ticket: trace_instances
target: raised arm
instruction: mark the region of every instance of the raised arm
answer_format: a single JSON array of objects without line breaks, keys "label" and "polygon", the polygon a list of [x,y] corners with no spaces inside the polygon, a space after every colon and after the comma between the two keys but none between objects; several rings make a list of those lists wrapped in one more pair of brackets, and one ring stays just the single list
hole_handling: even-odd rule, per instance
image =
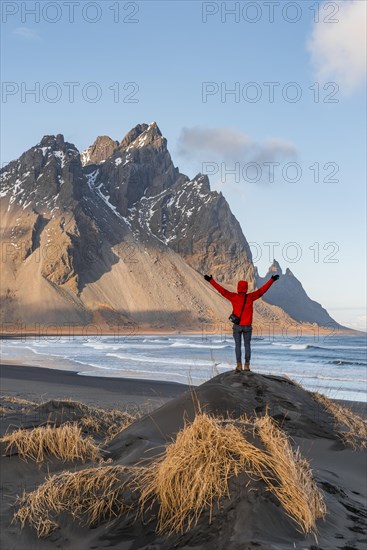
[{"label": "raised arm", "polygon": [[230,300],[237,293],[234,293],[229,291],[223,287],[213,279],[211,275],[205,275],[204,278],[223,296],[227,299]]},{"label": "raised arm", "polygon": [[260,298],[272,285],[279,277],[279,275],[272,275],[270,279],[261,287],[257,290],[251,293],[250,293],[253,300],[256,300]]}]

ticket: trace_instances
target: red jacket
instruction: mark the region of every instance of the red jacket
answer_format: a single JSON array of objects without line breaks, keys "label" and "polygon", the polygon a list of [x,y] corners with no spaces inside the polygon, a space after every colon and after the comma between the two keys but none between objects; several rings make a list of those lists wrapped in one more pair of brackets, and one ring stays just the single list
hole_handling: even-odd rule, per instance
[{"label": "red jacket", "polygon": [[212,278],[210,282],[214,288],[215,288],[227,299],[232,303],[233,308],[233,312],[236,316],[240,316],[245,294],[247,295],[245,306],[242,313],[239,325],[252,325],[253,311],[253,302],[258,299],[270,288],[274,281],[272,278],[259,289],[250,293],[246,293],[249,285],[246,281],[238,281],[237,293],[228,291],[224,288]]}]

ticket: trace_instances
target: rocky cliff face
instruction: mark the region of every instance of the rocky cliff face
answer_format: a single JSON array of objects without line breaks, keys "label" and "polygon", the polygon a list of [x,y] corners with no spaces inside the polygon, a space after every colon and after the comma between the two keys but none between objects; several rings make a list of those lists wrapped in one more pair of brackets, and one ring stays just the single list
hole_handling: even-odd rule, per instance
[{"label": "rocky cliff face", "polygon": [[[9,222],[2,232],[3,242],[12,247],[11,261],[15,270],[19,269],[21,263],[42,246],[42,252],[38,261],[42,276],[56,285],[65,285],[75,292],[79,292],[79,280],[85,268],[82,250],[96,246],[99,241],[96,225],[93,220],[85,215],[82,204],[86,200],[89,190],[78,151],[73,144],[65,142],[62,135],[44,137],[39,144],[27,151],[16,161],[12,162],[1,171],[1,200],[3,205],[7,204]],[[13,226],[11,213],[19,212]]]},{"label": "rocky cliff face", "polygon": [[[27,321],[57,322],[61,321],[111,323],[134,321],[144,326],[164,328],[198,329],[198,323],[227,321],[231,305],[206,284],[201,275],[207,272],[230,288],[239,279],[246,278],[252,287],[262,283],[253,265],[250,249],[239,225],[222,194],[211,191],[208,177],[199,174],[191,180],[174,166],[164,138],[155,122],[135,126],[119,143],[106,136],[99,137],[81,156],[74,145],[65,142],[62,135],[44,137],[41,142],[1,170],[0,221],[3,261],[3,273],[0,299],[3,307],[3,320],[23,319]],[[271,289],[266,303],[260,300],[256,306],[255,319],[257,323],[289,321],[291,316],[298,321],[316,322],[330,320],[323,308],[313,306],[297,280],[286,273],[282,278],[280,290]],[[292,306],[286,294],[290,288],[297,297]],[[307,301],[306,312],[300,313]]]},{"label": "rocky cliff face", "polygon": [[211,192],[208,178],[199,174],[192,180],[180,173],[173,163],[167,148],[167,141],[162,135],[156,123],[138,125],[123,138],[120,145],[102,165],[90,167],[89,179],[91,187],[108,200],[129,226],[136,239],[141,240],[151,237],[179,253],[196,270],[203,273],[210,269],[220,282],[229,271],[232,277],[247,277],[251,282],[255,282],[250,249],[237,221],[231,212],[228,204],[221,193]]},{"label": "rocky cliff face", "polygon": [[83,166],[87,166],[91,164],[98,164],[104,162],[107,158],[111,156],[119,144],[108,136],[98,136],[94,143],[84,151],[81,154],[81,161]]},{"label": "rocky cliff face", "polygon": [[10,163],[1,170],[1,197],[7,197],[10,205],[15,203],[25,209],[29,206],[35,206],[39,212],[43,212],[49,216],[56,210],[65,210],[72,205],[73,200],[77,201],[82,197],[86,187],[78,150],[72,144],[65,142],[61,134],[54,136],[44,136],[40,143],[28,150],[17,160]]},{"label": "rocky cliff face", "polygon": [[237,221],[231,212],[228,204],[221,193],[211,192],[207,176],[199,174],[192,180],[182,176],[170,187],[153,196],[143,198],[138,208],[131,208],[128,218],[137,234],[149,233],[178,253],[197,271],[202,274],[209,272],[221,283],[230,276],[230,280],[242,278],[254,283],[254,274],[250,249]]},{"label": "rocky cliff face", "polygon": [[93,166],[94,171],[89,167],[90,172],[93,176],[93,187],[98,188],[103,196],[108,196],[111,203],[122,216],[129,216],[130,210],[144,197],[151,197],[170,187],[176,180],[179,174],[178,170],[174,167],[169,153],[167,149],[167,143],[156,124],[152,123],[151,125],[143,124],[137,126],[127,134],[113,154],[102,164]]}]

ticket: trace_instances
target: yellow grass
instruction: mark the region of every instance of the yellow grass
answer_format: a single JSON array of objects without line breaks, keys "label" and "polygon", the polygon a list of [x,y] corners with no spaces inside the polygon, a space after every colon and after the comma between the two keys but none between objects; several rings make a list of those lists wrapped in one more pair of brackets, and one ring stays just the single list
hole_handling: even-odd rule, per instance
[{"label": "yellow grass", "polygon": [[270,416],[266,415],[255,420],[255,428],[271,459],[271,468],[276,475],[276,481],[268,479],[269,488],[278,498],[286,512],[298,525],[303,533],[316,532],[315,525],[317,519],[324,518],[326,513],[326,508],[323,497],[318,489],[309,464],[307,460],[301,456],[299,449],[293,451],[287,436],[275,423]]},{"label": "yellow grass", "polygon": [[33,406],[37,405],[37,403],[24,399],[12,396],[9,396],[5,395],[7,396],[2,396],[0,399],[6,402],[17,404],[20,404],[26,406]]},{"label": "yellow grass", "polygon": [[[158,506],[157,533],[183,533],[195,525],[204,510],[209,510],[209,521],[211,522],[214,505],[224,497],[230,498],[229,480],[234,476],[245,473],[255,482],[262,482],[278,499],[285,511],[296,523],[302,532],[316,534],[316,521],[325,516],[326,508],[322,497],[313,478],[309,464],[301,455],[299,450],[293,451],[287,436],[268,415],[253,420],[243,417],[239,422],[210,415],[202,412],[199,407],[194,420],[184,426],[173,442],[167,445],[163,453],[144,467],[126,469],[121,466],[105,466],[51,476],[38,489],[21,497],[19,510],[15,515],[23,527],[27,522],[36,529],[39,536],[46,536],[57,527],[54,517],[64,511],[69,511],[77,519],[84,519],[88,525],[119,516],[128,506],[121,501],[124,489],[129,488],[139,496],[139,506],[141,513],[151,510],[154,505]],[[22,456],[41,461],[48,454],[58,455],[48,437],[48,446],[33,443],[19,449]],[[70,435],[68,431],[64,438],[59,437],[55,439],[68,448]],[[247,436],[251,429],[258,446],[248,441]],[[99,458],[98,448],[94,446],[89,457]],[[79,450],[77,458],[85,459],[87,454]],[[64,428],[66,424],[58,428],[47,427],[54,433]],[[74,426],[80,440],[81,426]],[[71,460],[70,451],[60,457]],[[8,449],[16,443],[8,441]],[[25,430],[19,430],[23,434],[17,439],[22,440]],[[37,428],[29,433],[46,428]]]},{"label": "yellow grass", "polygon": [[[150,505],[159,504],[157,532],[162,533],[184,532],[196,524],[203,510],[209,508],[211,521],[214,502],[226,496],[230,498],[228,482],[230,478],[244,472],[264,481],[268,487],[279,499],[286,511],[305,533],[316,532],[316,520],[325,515],[325,505],[313,479],[307,462],[298,453],[293,453],[285,434],[275,426],[267,416],[263,422],[257,421],[257,427],[262,434],[262,439],[268,446],[265,452],[245,439],[245,430],[219,418],[199,413],[191,424],[187,424],[178,434],[175,441],[168,445],[162,455],[137,475],[136,484],[141,494],[140,501],[140,508],[142,512]],[[294,487],[295,482],[299,483],[301,487]]]},{"label": "yellow grass", "polygon": [[66,472],[48,477],[44,483],[31,493],[24,493],[18,500],[19,508],[12,521],[18,520],[23,528],[27,523],[36,530],[38,537],[46,537],[59,526],[54,518],[63,512],[70,512],[74,518],[84,522],[88,526],[98,524],[102,521],[118,517],[130,507],[121,501],[121,495],[126,483],[122,478],[129,470],[123,466],[103,466],[86,469],[75,472]]},{"label": "yellow grass", "polygon": [[98,409],[89,407],[86,416],[82,417],[79,422],[81,426],[96,433],[104,433],[104,443],[107,443],[112,440],[115,436],[126,428],[139,418],[139,415],[133,415],[116,409],[112,410]]},{"label": "yellow grass", "polygon": [[255,471],[254,465],[257,465],[257,472],[260,477],[266,464],[265,457],[259,449],[245,440],[238,428],[230,424],[223,426],[218,418],[202,413],[195,417],[194,421],[179,432],[175,441],[167,446],[165,452],[138,476],[136,481],[141,493],[140,505],[142,512],[149,505],[159,502],[158,533],[184,532],[185,526],[188,531],[194,523],[196,524],[203,510],[208,506],[211,518],[214,501],[224,496],[230,496],[228,484],[229,478],[252,466],[251,471]]},{"label": "yellow grass", "polygon": [[70,407],[74,407],[76,415],[81,413],[83,416],[78,420],[78,424],[83,428],[96,434],[104,434],[104,443],[108,443],[114,437],[119,433],[125,429],[132,423],[139,418],[139,414],[133,415],[117,409],[110,410],[101,408],[93,407],[80,402],[67,399],[58,401],[62,412],[64,403],[67,407],[66,411],[69,415]]},{"label": "yellow grass", "polygon": [[79,460],[84,461],[89,460],[96,461],[100,460],[99,447],[95,445],[91,437],[83,437],[81,427],[74,423],[66,423],[58,427],[48,425],[28,430],[21,428],[1,438],[0,443],[6,444],[6,448],[5,453],[9,455],[17,453],[19,457],[26,460],[30,459],[39,463],[44,461],[49,457],[55,457],[60,460],[67,461]]},{"label": "yellow grass", "polygon": [[[333,416],[336,429],[338,433],[345,445],[353,447],[355,449],[363,449],[367,448],[367,421],[363,419],[348,408],[343,406],[336,402],[317,392],[310,393],[314,399],[325,407],[326,411]],[[343,429],[343,426],[347,428],[347,430]]]}]

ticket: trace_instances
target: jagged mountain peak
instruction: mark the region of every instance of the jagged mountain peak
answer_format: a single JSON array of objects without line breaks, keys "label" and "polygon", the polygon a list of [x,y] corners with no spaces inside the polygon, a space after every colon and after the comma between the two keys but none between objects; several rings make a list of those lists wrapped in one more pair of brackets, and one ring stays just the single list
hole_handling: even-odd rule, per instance
[{"label": "jagged mountain peak", "polygon": [[49,214],[56,210],[61,211],[75,200],[79,200],[83,195],[86,183],[82,171],[79,152],[75,145],[65,141],[62,134],[55,135],[45,135],[40,142],[21,155],[19,159],[11,162],[1,170],[1,197],[8,197],[10,208],[13,203],[24,208],[31,207],[35,212]]},{"label": "jagged mountain peak", "polygon": [[93,179],[93,186],[102,195],[108,199],[112,206],[123,216],[128,216],[131,208],[144,197],[152,197],[171,187],[180,176],[178,169],[174,167],[170,154],[167,148],[167,143],[156,123],[152,122],[151,124],[138,124],[124,137],[121,143],[113,152],[104,163],[100,163],[97,170],[90,175]]},{"label": "jagged mountain peak", "polygon": [[71,143],[65,141],[64,137],[61,133],[56,135],[45,135],[37,145],[29,150],[20,157],[20,160],[28,153],[33,150],[42,149],[44,155],[49,151],[53,152],[59,150],[64,152],[68,152],[76,154],[79,154],[79,152],[75,145]]},{"label": "jagged mountain peak", "polygon": [[63,147],[65,143],[64,137],[61,133],[56,135],[45,135],[37,145],[37,147]]},{"label": "jagged mountain peak", "polygon": [[162,133],[157,124],[155,121],[152,121],[152,122],[148,124],[148,128],[145,130],[152,136],[158,137],[162,137]]},{"label": "jagged mountain peak", "polygon": [[167,141],[163,136],[156,122],[154,121],[149,124],[144,123],[136,125],[133,129],[130,130],[122,140],[120,144],[120,148],[128,150],[132,148],[140,148],[145,146],[154,144],[157,145],[162,145],[166,148]]},{"label": "jagged mountain peak", "polygon": [[298,322],[309,323],[314,323],[315,321],[322,326],[331,326],[336,327],[341,326],[334,321],[323,307],[317,302],[309,298],[299,279],[293,274],[289,268],[286,268],[284,275],[282,275],[282,270],[278,262],[274,258],[273,262],[264,278],[257,276],[256,279],[258,287],[262,286],[271,275],[276,273],[281,276],[279,280],[264,296],[264,301],[275,306],[279,306],[293,319]]},{"label": "jagged mountain peak", "polygon": [[280,265],[276,259],[273,259],[273,261],[271,265],[268,270],[267,274],[272,274],[276,273],[280,275],[282,275],[282,269]]},{"label": "jagged mountain peak", "polygon": [[148,125],[144,123],[145,124],[139,124],[137,125],[128,132],[121,141],[120,143],[120,147],[125,148],[127,147],[147,129]]},{"label": "jagged mountain peak", "polygon": [[209,179],[207,175],[204,175],[199,172],[193,179],[192,181],[193,181],[201,186],[202,190],[207,192],[211,192]]},{"label": "jagged mountain peak", "polygon": [[81,153],[81,160],[83,167],[91,164],[99,164],[105,162],[107,158],[111,156],[118,147],[119,143],[108,136],[104,135],[97,137],[93,144]]},{"label": "jagged mountain peak", "polygon": [[[151,312],[150,320],[158,317],[165,327],[169,310],[180,311],[181,319],[173,316],[178,326],[188,319],[185,312],[195,312],[195,319],[223,317],[223,304],[220,297],[213,297],[203,285],[202,274],[211,272],[219,282],[231,286],[242,277],[259,287],[263,282],[253,264],[251,250],[223,194],[211,190],[208,176],[199,172],[193,179],[180,173],[173,163],[164,138],[156,122],[139,124],[130,130],[120,143],[105,135],[100,135],[90,147],[80,155],[75,146],[65,141],[62,134],[44,136],[40,142],[1,170],[2,185],[0,207],[5,214],[2,229],[3,239],[26,242],[18,263],[8,266],[7,285],[19,292],[12,269],[17,269],[31,285],[24,287],[25,296],[32,293],[32,276],[39,284],[41,301],[46,291],[57,319],[57,308],[70,310],[85,321],[101,306],[115,308],[126,318],[148,308],[145,287],[145,277],[152,277],[154,290],[150,304]],[[321,306],[309,299],[298,279],[288,270],[266,295],[266,301],[258,304],[257,311],[261,319],[291,318],[301,322],[317,322],[325,325],[333,321]],[[37,273],[31,271],[29,258],[41,247],[46,248],[49,243],[57,244],[60,254],[54,259],[44,258]],[[128,300],[140,283],[144,289],[136,306]],[[185,269],[190,292],[181,300],[181,294],[186,291],[179,274]],[[279,263],[275,259],[266,274],[283,273]],[[144,246],[137,263],[129,252]],[[166,301],[167,289],[166,280],[170,281],[173,293]],[[58,286],[68,291],[64,298],[57,292]],[[38,312],[30,308],[29,315],[37,317]],[[171,260],[177,265],[172,276]],[[135,318],[147,322],[148,316]],[[279,306],[274,311],[269,304]],[[130,247],[126,254],[126,242]]]}]

